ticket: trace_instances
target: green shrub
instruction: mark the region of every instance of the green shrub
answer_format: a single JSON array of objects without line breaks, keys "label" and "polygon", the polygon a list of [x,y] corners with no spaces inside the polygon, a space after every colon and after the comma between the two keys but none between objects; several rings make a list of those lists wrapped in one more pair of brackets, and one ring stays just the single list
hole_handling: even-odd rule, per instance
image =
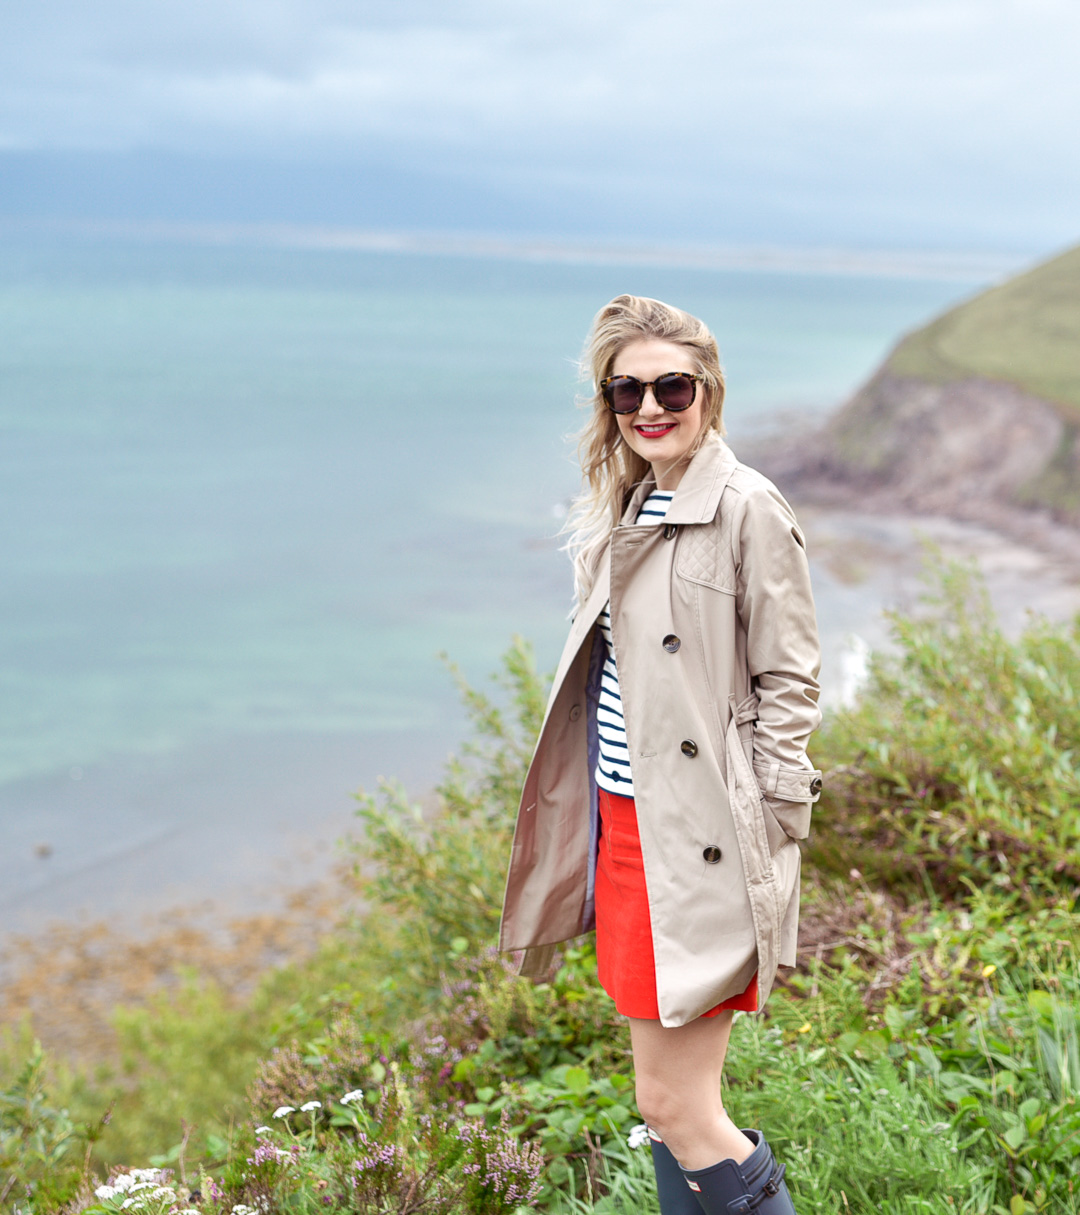
[{"label": "green shrub", "polygon": [[0,1210],[10,1201],[29,1211],[47,1211],[74,1197],[86,1178],[88,1167],[83,1151],[92,1141],[99,1129],[77,1126],[66,1109],[51,1106],[46,1088],[45,1056],[36,1041],[20,1072],[7,1087],[0,1091]]},{"label": "green shrub", "polygon": [[448,958],[484,949],[494,941],[499,922],[505,874],[520,791],[543,716],[547,684],[537,676],[531,648],[518,637],[504,656],[499,683],[509,701],[508,709],[498,707],[490,698],[468,687],[452,666],[475,736],[447,766],[446,776],[437,789],[438,808],[433,814],[408,801],[399,786],[385,782],[375,795],[361,795],[358,813],[364,825],[363,836],[353,844],[365,896],[384,926],[395,929],[375,946],[384,975],[382,993],[392,1007],[441,988]]},{"label": "green shrub", "polygon": [[808,854],[819,869],[846,874],[854,866],[873,884],[881,882],[914,895],[928,891],[949,898],[963,898],[974,888],[989,882],[1002,891],[1020,891],[1034,902],[1076,891],[1080,869],[1080,619],[1067,628],[1035,621],[1015,642],[1006,637],[993,618],[984,589],[968,569],[953,565],[941,575],[939,592],[926,598],[927,612],[891,618],[897,653],[874,661],[871,681],[856,708],[836,714],[818,742],[816,756],[830,774]]}]

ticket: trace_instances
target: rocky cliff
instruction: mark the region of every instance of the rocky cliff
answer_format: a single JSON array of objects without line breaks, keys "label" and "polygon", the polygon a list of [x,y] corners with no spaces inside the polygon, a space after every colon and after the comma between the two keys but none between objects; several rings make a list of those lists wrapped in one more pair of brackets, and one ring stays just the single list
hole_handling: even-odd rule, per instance
[{"label": "rocky cliff", "polygon": [[1079,246],[968,301],[904,338],[872,377],[816,434],[754,454],[760,468],[797,496],[975,519],[1016,532],[1041,524],[1045,530],[1080,530],[1080,251]]}]

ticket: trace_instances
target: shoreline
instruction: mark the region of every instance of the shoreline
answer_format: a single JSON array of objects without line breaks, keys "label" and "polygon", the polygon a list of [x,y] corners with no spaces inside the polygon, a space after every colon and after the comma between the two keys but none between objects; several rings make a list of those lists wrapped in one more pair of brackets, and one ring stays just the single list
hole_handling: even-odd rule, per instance
[{"label": "shoreline", "polygon": [[365,735],[297,733],[222,738],[160,757],[120,757],[97,768],[20,782],[5,789],[5,802],[11,817],[0,897],[0,954],[14,937],[35,937],[57,924],[101,923],[135,936],[146,934],[141,925],[192,908],[212,906],[218,919],[280,912],[293,892],[323,883],[338,859],[338,840],[357,829],[355,792],[374,789],[383,777],[404,783],[411,796],[421,798],[438,782],[445,757],[456,743],[453,721],[439,729],[371,732]]}]

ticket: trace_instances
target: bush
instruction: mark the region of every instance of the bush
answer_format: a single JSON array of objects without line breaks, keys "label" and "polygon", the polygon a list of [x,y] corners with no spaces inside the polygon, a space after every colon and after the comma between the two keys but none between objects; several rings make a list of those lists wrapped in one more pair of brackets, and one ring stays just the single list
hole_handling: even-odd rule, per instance
[{"label": "bush", "polygon": [[45,1082],[45,1058],[39,1043],[35,1044],[14,1081],[0,1092],[0,1206],[10,1200],[44,1209],[50,1209],[74,1197],[89,1174],[82,1150],[93,1141],[95,1131],[75,1124],[66,1109],[50,1105]]},{"label": "bush", "polygon": [[[488,947],[495,940],[500,916],[504,881],[520,791],[543,716],[547,684],[537,676],[531,649],[518,637],[506,653],[498,682],[509,701],[509,712],[466,684],[452,666],[475,736],[448,765],[446,777],[437,788],[438,809],[431,815],[406,799],[400,787],[387,781],[375,795],[361,795],[358,813],[364,825],[363,836],[353,844],[365,898],[376,905],[381,929],[390,929],[364,951],[377,957],[382,972],[380,987],[390,1018],[417,1012],[430,995],[442,989],[448,960]],[[364,918],[365,932],[370,929],[370,914]]]},{"label": "bush", "polygon": [[816,755],[829,774],[808,856],[819,869],[846,874],[853,865],[872,883],[959,900],[986,882],[1003,891],[1019,891],[1033,903],[1075,891],[1080,875],[1080,620],[1067,629],[1036,621],[1015,641],[1008,640],[992,617],[985,590],[967,567],[951,566],[941,577],[940,590],[925,599],[926,613],[891,616],[897,654],[874,661],[871,681],[857,708],[836,714],[817,745]]}]

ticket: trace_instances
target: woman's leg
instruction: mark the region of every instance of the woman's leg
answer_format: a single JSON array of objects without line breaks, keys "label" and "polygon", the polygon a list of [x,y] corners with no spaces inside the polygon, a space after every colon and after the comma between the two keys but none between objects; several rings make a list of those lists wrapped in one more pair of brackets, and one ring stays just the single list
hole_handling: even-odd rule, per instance
[{"label": "woman's leg", "polygon": [[733,1019],[732,1011],[723,1011],[714,1017],[700,1018],[679,1028],[665,1028],[656,1020],[629,1019],[636,1080],[637,1103],[644,1121],[657,1132],[684,1169],[701,1170],[727,1158],[742,1163],[756,1147],[732,1122],[723,1107],[721,1088],[722,1071]]},{"label": "woman's leg", "polygon": [[[723,1109],[721,1090],[722,1071],[734,1014],[728,1009],[711,1018],[700,1018],[681,1028],[664,1028],[659,1021],[629,1019],[637,1084],[637,1101],[644,1120],[662,1139],[683,1172],[687,1186],[705,1215],[717,1215],[734,1210],[753,1210],[759,1215],[796,1215],[784,1179],[784,1172],[759,1131],[741,1132]],[[661,1194],[669,1193],[672,1215],[688,1210],[669,1188]]]}]

